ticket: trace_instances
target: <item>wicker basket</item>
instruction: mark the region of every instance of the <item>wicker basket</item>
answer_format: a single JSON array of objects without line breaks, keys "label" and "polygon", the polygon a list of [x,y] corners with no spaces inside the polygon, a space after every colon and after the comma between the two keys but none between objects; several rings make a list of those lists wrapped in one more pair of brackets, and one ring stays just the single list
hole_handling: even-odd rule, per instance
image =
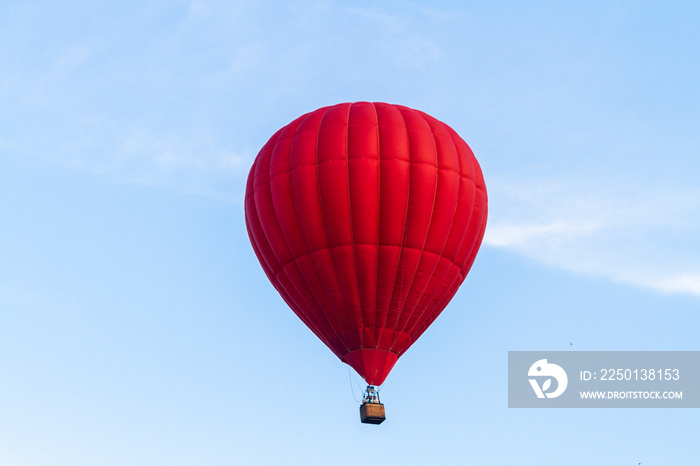
[{"label": "wicker basket", "polygon": [[384,405],[381,403],[365,403],[360,406],[360,415],[362,423],[376,424],[380,424],[386,419]]}]

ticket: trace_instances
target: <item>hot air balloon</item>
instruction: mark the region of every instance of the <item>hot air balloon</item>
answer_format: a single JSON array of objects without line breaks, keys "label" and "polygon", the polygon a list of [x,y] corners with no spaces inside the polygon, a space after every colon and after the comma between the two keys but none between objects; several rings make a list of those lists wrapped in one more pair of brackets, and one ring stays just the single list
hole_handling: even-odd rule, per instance
[{"label": "hot air balloon", "polygon": [[325,107],[303,115],[277,131],[260,150],[249,173],[245,198],[245,218],[250,241],[266,275],[289,307],[336,356],[356,370],[369,385],[362,408],[372,411],[369,422],[378,423],[384,419],[383,404],[379,413],[372,404],[380,405],[375,387],[382,384],[398,360],[446,307],[469,272],[483,238],[487,215],[487,194],[480,166],[469,147],[452,128],[423,112],[403,106],[384,103],[356,102]]}]

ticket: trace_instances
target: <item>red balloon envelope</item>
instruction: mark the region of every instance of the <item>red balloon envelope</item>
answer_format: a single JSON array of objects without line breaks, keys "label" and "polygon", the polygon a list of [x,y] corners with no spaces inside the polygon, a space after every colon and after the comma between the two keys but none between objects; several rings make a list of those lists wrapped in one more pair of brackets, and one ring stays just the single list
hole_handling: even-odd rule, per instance
[{"label": "red balloon envelope", "polygon": [[291,309],[340,359],[354,368],[371,385],[381,385],[400,356],[410,347],[444,309],[466,277],[482,240],[487,218],[487,194],[481,170],[470,148],[451,127],[422,112],[396,104],[357,102],[325,107],[301,116],[275,133],[257,155],[248,178],[245,201],[246,224],[253,248],[267,276]]}]

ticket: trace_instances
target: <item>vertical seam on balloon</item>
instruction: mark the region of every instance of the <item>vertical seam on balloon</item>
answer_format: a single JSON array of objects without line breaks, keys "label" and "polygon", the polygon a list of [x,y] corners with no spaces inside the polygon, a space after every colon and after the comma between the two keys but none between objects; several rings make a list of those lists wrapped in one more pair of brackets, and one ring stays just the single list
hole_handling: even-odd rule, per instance
[{"label": "vertical seam on balloon", "polygon": [[[275,274],[275,278],[280,287],[284,289],[288,297],[282,296],[284,300],[294,312],[310,329],[310,330],[320,338],[323,334],[321,330],[320,322],[315,318],[313,314],[309,315],[301,312],[308,307],[308,303],[296,282],[291,278],[285,268],[292,263],[298,269],[295,258],[280,268]],[[292,285],[292,288],[298,297],[299,301],[295,300],[291,292],[284,287],[278,277],[279,274],[283,274],[287,277],[287,281]],[[270,199],[272,199],[270,175],[271,171],[271,164],[272,158],[270,155],[270,164],[268,167],[268,182],[266,186],[269,190]],[[282,231],[278,218],[273,205],[273,215],[279,230]],[[286,238],[283,233],[282,237],[288,250],[289,246]],[[294,302],[294,306],[290,305],[289,301]],[[279,258],[275,257],[280,263]],[[291,257],[291,249],[289,252]],[[272,249],[274,255],[274,250]]]},{"label": "vertical seam on balloon", "polygon": [[[399,254],[399,266],[401,266],[401,256],[405,257],[404,251],[406,244],[406,233],[408,222],[408,214],[410,210],[411,200],[411,174],[413,166],[413,153],[411,149],[411,137],[408,128],[408,124],[400,106],[395,106],[403,119],[406,130],[406,142],[408,146],[408,194],[406,200],[406,213],[403,224],[403,233],[401,241],[401,251]],[[405,262],[401,268],[401,290],[399,290],[399,298],[396,317],[396,323],[398,324],[403,312],[403,305],[401,302],[401,296],[403,293],[403,281],[406,269]],[[391,351],[397,336],[396,327],[394,327],[394,334],[388,350]],[[410,286],[406,293],[407,298],[410,291]],[[396,281],[394,281],[394,291],[396,291]],[[397,279],[399,274],[396,272]],[[391,300],[393,303],[393,295]]]},{"label": "vertical seam on balloon", "polygon": [[[319,162],[318,156],[319,156],[318,150],[321,130],[323,123],[323,121],[326,117],[331,107],[328,107],[325,111],[320,121],[316,139],[315,154],[316,175],[317,181],[317,188],[320,207],[321,205],[321,214],[323,225],[323,229],[330,256],[331,262],[333,266],[333,272],[336,277],[336,281],[340,283],[337,273],[337,269],[334,257],[333,251],[331,250],[329,237],[328,237],[326,217],[320,183]],[[343,335],[341,341],[346,348],[345,356],[350,352],[345,340],[345,335]],[[336,311],[340,313],[340,310]]]},{"label": "vertical seam on balloon", "polygon": [[[438,308],[445,308],[449,303],[456,293],[459,287],[466,277],[462,272],[462,266],[461,266],[455,262],[453,262],[457,268],[457,272],[454,278],[448,283],[444,281],[444,276],[442,281],[448,286],[442,296],[438,297],[438,301],[434,301]],[[473,201],[470,211],[470,218],[465,228],[464,237],[466,237],[470,229],[469,226],[473,218],[475,201]],[[460,247],[460,249],[465,240],[463,237]],[[458,248],[457,254],[459,254],[459,250]],[[476,194],[473,198],[476,199]]]},{"label": "vertical seam on balloon", "polygon": [[[457,200],[453,212],[451,225],[440,252],[438,258],[436,265],[431,274],[431,279],[443,256],[444,250],[450,237],[454,227],[454,221],[459,205],[459,192],[461,188],[462,180],[462,174],[459,172],[459,183],[457,186]],[[412,341],[416,341],[412,337],[413,332],[423,316],[428,310],[432,306],[433,300],[438,291],[439,287],[436,287],[428,301],[426,306],[424,309],[407,332]],[[453,138],[449,137],[454,147],[455,153],[459,159],[459,154],[458,149]],[[440,282],[442,282],[450,269],[449,266],[440,278]],[[441,310],[436,306],[434,308],[439,314]],[[426,284],[426,289],[430,282],[430,278]]]},{"label": "vertical seam on balloon", "polygon": [[[296,199],[294,197],[294,190],[292,185],[291,168],[291,162],[290,165],[290,170],[289,185],[290,193],[294,207],[294,213],[302,238],[306,252],[310,259],[317,276],[318,274],[318,270],[314,261],[309,251],[309,246],[306,241],[306,236],[305,236],[301,226],[301,221],[297,207]],[[313,288],[310,286],[305,274],[300,274],[306,285],[312,292],[314,299],[318,305],[320,311],[318,321],[325,320],[333,334],[338,338],[338,333],[328,317],[325,313],[323,305],[319,302],[318,298],[313,292]],[[292,144],[294,144],[294,140],[301,124],[312,114],[310,113],[306,115],[306,116],[295,130],[292,140]],[[290,163],[291,161],[291,145],[290,147]]]},{"label": "vertical seam on balloon", "polygon": [[347,115],[346,132],[345,158],[346,162],[346,173],[348,190],[347,190],[349,214],[350,218],[350,230],[354,267],[356,290],[359,307],[358,311],[360,324],[359,332],[360,349],[364,348],[363,328],[364,328],[362,309],[362,299],[359,287],[359,274],[357,268],[357,262],[355,241],[354,234],[354,227],[352,211],[351,192],[350,167],[349,149],[350,141],[349,129],[350,125],[350,115],[353,104],[352,102],[348,107]]},{"label": "vertical seam on balloon", "polygon": [[[291,168],[291,162],[290,165],[290,193],[294,209],[295,215],[301,234],[307,255],[309,255],[310,259],[317,277],[321,276],[311,255],[310,250],[304,234],[301,220],[298,212],[296,199],[294,197],[294,190],[292,185]],[[328,325],[332,333],[337,337],[338,341],[342,344],[346,351],[348,350],[347,346],[340,335],[338,333],[330,318],[323,312],[325,309],[319,301],[315,294],[314,296],[321,311],[319,321],[323,318]],[[295,135],[305,119],[310,117],[309,116],[314,112],[307,114],[306,118],[302,121],[295,131]],[[310,290],[312,290],[305,276],[302,273],[302,277],[306,283]],[[323,289],[323,282],[319,278],[319,282]],[[320,130],[320,127],[317,131],[317,141]],[[290,163],[291,161],[291,145],[290,147]],[[317,173],[317,185],[318,183],[318,171]],[[292,145],[294,142],[292,139]]]},{"label": "vertical seam on balloon", "polygon": [[[464,266],[460,268],[460,272],[463,276],[463,281],[466,277],[468,270],[463,269],[467,263],[471,262],[475,259],[475,255],[471,258],[473,252],[478,243],[480,243],[479,238],[482,232],[482,227],[485,228],[484,219],[484,214],[483,209],[480,213],[481,215],[478,221],[478,231],[481,233],[475,237],[474,240],[466,257],[467,261]],[[472,171],[474,174],[474,181],[476,193],[475,193],[472,209],[472,212],[475,207],[477,202],[477,194],[480,189],[476,182],[477,174],[480,173],[480,170],[477,171],[474,166],[476,162],[474,156],[469,157],[469,161],[472,167]],[[484,188],[484,195],[486,196],[486,193]],[[471,264],[468,266],[471,267]],[[486,201],[486,197],[484,200]]]},{"label": "vertical seam on balloon", "polygon": [[[262,223],[260,217],[255,195],[256,191],[255,185],[253,180],[252,197],[252,208],[254,209],[255,219],[260,227],[259,229],[268,245],[269,247],[269,240],[266,233],[262,227]],[[255,160],[252,168],[253,172],[253,179],[255,179],[260,166],[259,159],[262,149]],[[266,256],[263,256],[268,267],[271,273],[275,278],[275,281],[277,281],[276,275],[277,273],[269,263],[270,262]],[[270,249],[278,265],[281,265],[276,255],[270,246]],[[260,248],[259,243],[256,239],[256,244],[259,250]],[[273,286],[277,287],[273,281]],[[271,147],[275,147],[273,143]],[[273,150],[270,147],[270,152]]]},{"label": "vertical seam on balloon", "polygon": [[[469,269],[474,261],[484,235],[487,221],[488,203],[486,192],[484,190],[484,195],[485,197],[483,205],[480,211],[479,226],[478,228],[479,234],[476,238],[474,243],[468,255],[469,258],[471,258],[471,262],[468,266]],[[465,277],[467,274],[469,270],[465,270]],[[480,191],[478,187],[476,191]],[[465,269],[467,266],[465,263]],[[476,248],[476,252],[474,251]]]},{"label": "vertical seam on balloon", "polygon": [[[304,295],[295,281],[291,279],[291,278],[283,266],[278,273],[284,273],[301,299],[301,303],[307,306],[311,303],[305,299]],[[274,152],[274,148],[279,141],[279,136],[278,139],[273,146],[273,151],[271,149],[268,167],[268,182],[266,185],[271,199],[273,198],[271,189],[272,185],[271,180],[271,176],[272,152]],[[321,330],[319,318],[309,319],[310,322],[314,322],[315,331],[312,329],[316,334],[323,334]],[[273,203],[272,209],[273,217],[279,230],[283,232],[276,210]],[[287,238],[283,233],[282,238],[289,253],[289,257],[293,257],[291,251]],[[303,279],[303,275],[299,269],[295,259],[287,263],[287,265],[293,263],[299,274]],[[304,283],[308,289],[308,285],[305,281]],[[321,307],[317,301],[316,301],[317,306]],[[281,132],[280,136],[285,132]],[[299,308],[303,310],[303,307]],[[312,315],[311,317],[317,317]],[[280,263],[279,258],[277,258]],[[314,296],[314,301],[316,300]]]},{"label": "vertical seam on balloon", "polygon": [[[445,278],[449,272],[449,267],[441,279],[441,282],[448,286],[436,302],[437,290],[430,299],[435,305],[435,309],[444,309],[452,298],[456,293],[461,283],[467,275],[462,273],[462,267],[458,265],[455,261],[451,261],[457,268],[457,274],[449,284],[445,282]],[[469,218],[466,223],[466,227],[462,235],[460,246],[464,243],[466,235],[469,231],[469,226],[472,220],[474,213],[474,207],[476,204],[476,193],[469,211]],[[479,191],[475,180],[467,177],[464,175],[460,175],[460,190],[466,177],[475,186],[475,191]],[[450,137],[459,157],[459,146],[455,140],[455,133],[449,130]],[[425,329],[420,329],[417,333],[416,339],[427,329],[427,325]],[[466,158],[473,165],[474,159],[473,154]],[[460,281],[456,288],[454,288],[457,281]],[[456,253],[459,254],[459,247]],[[460,171],[462,166],[460,162]]]},{"label": "vertical seam on balloon", "polygon": [[[453,225],[452,223],[446,236],[440,251],[437,255],[438,258],[434,267],[433,268],[419,297],[414,308],[414,313],[424,296],[424,293],[430,283],[434,273],[440,263],[440,260]],[[425,306],[416,319],[411,328],[407,330],[408,320],[401,331],[411,337],[411,332],[415,326],[425,314],[431,306]],[[429,126],[433,135],[433,140],[435,147],[436,157],[438,161],[436,164],[436,169],[437,179],[439,180],[440,166],[439,161],[439,156],[435,139],[435,134],[432,126],[422,113],[421,115]],[[431,214],[431,219],[428,230],[428,236],[432,225],[432,224],[437,196],[438,184],[439,181],[436,184],[435,198],[433,204],[433,210]],[[452,217],[453,220],[459,203],[457,198]],[[420,264],[425,248],[425,244],[427,241],[427,235],[421,254],[421,260],[419,261],[418,268],[420,268]],[[457,188],[459,191],[459,184]]]},{"label": "vertical seam on balloon", "polygon": [[381,137],[378,112],[375,103],[371,103],[374,111],[376,124],[377,146],[377,233],[375,263],[375,301],[372,311],[374,315],[373,322],[373,335],[376,349],[379,343],[377,330],[377,310],[379,290],[379,263],[380,247],[381,225],[381,175],[381,166],[382,162],[381,151]]},{"label": "vertical seam on balloon", "polygon": [[[438,308],[442,307],[442,308],[446,307],[449,302],[456,293],[456,289],[451,294],[450,291],[456,282],[461,279],[460,285],[466,277],[462,272],[462,266],[455,264],[459,267],[459,272],[449,285],[445,294],[438,303]],[[474,215],[474,209],[477,197],[475,193],[470,210],[470,217],[466,225],[464,236],[466,236],[469,231],[470,224]],[[452,140],[459,151],[458,146],[455,140],[455,135],[451,132],[449,132]],[[478,191],[478,187],[475,179],[469,180],[475,185],[475,191]],[[473,155],[469,156],[467,162],[473,165]],[[465,241],[463,236],[461,244]],[[459,248],[457,253],[459,256]],[[464,182],[461,179],[460,183]]]},{"label": "vertical seam on balloon", "polygon": [[[429,123],[422,113],[418,111],[414,112],[421,116],[430,130],[431,136],[433,141],[433,145],[435,149],[435,158],[436,162],[435,171],[435,184],[433,200],[428,225],[426,229],[424,240],[423,240],[417,265],[410,282],[406,296],[406,301],[411,292],[412,287],[421,264],[427,241],[431,229],[437,197],[439,178],[439,157],[435,140],[435,136]],[[408,318],[400,331],[395,333],[395,339],[391,346],[392,350],[399,332],[403,333],[410,317],[410,313]],[[412,312],[414,312],[421,298],[418,298],[416,305],[412,308]]]},{"label": "vertical seam on balloon", "polygon": [[[394,295],[397,291],[397,281],[399,277],[399,272],[401,275],[401,284],[403,281],[405,265],[401,268],[402,262],[402,257],[405,257],[404,249],[406,238],[406,233],[410,203],[411,183],[411,147],[408,126],[406,119],[399,106],[394,106],[401,116],[404,122],[404,126],[406,130],[406,141],[408,148],[408,157],[409,171],[407,192],[406,209],[401,243],[399,246],[400,248],[399,259],[397,266],[401,270],[396,273],[392,295],[389,302],[389,309],[387,313],[387,319],[385,319],[384,326],[382,330],[382,337],[385,330],[386,330],[386,322],[388,319],[389,312],[391,312],[391,305],[394,301]],[[397,324],[401,313],[401,294],[403,290],[398,290],[399,295],[397,309],[396,308],[397,315],[396,320]],[[391,351],[392,342],[389,346],[388,350]]]},{"label": "vertical seam on balloon", "polygon": [[[246,227],[251,244],[256,255],[268,279],[274,277],[273,268],[269,265],[269,261],[262,252],[257,240],[255,238],[253,229],[250,225],[252,222],[259,223],[259,219],[256,212],[252,212],[248,209],[246,209],[245,219],[246,221]],[[275,281],[273,279],[272,283],[273,287],[277,288]],[[252,207],[249,209],[254,209],[254,198],[252,201]]]},{"label": "vertical seam on balloon", "polygon": [[[277,289],[284,302],[293,310],[296,315],[298,315],[291,303],[298,305],[291,295],[291,294],[281,283],[277,275],[283,270],[281,269],[275,272],[271,266],[270,269],[273,279],[271,280],[275,289]],[[253,187],[253,206],[255,209],[255,220],[261,225],[260,230],[269,247],[269,240],[265,231],[262,227],[255,198],[255,187]],[[318,335],[319,331],[315,327],[312,322],[307,322],[302,319],[302,320],[310,329],[314,334]],[[254,162],[254,167],[256,171],[260,168],[259,159]],[[279,264],[279,260],[274,250],[270,247],[271,254],[272,253],[276,260]],[[284,290],[284,293],[283,293],[279,290]],[[267,263],[267,258],[265,258],[265,259]],[[271,145],[274,147],[275,144]]]},{"label": "vertical seam on balloon", "polygon": [[479,230],[480,232],[473,246],[472,251],[470,251],[470,260],[468,265],[465,269],[465,278],[471,269],[480,249],[483,239],[485,233],[486,225],[487,227],[488,200],[486,199],[483,206]]},{"label": "vertical seam on balloon", "polygon": [[[254,213],[254,218],[260,226],[260,231],[267,241],[266,236],[261,224],[257,206],[255,198],[255,179],[259,166],[259,158],[261,154],[265,148],[265,145],[258,154],[255,159],[252,166],[250,175],[253,178],[251,186],[252,186],[252,190],[251,197],[252,197],[251,208],[253,212],[251,212],[251,217]],[[267,267],[273,276],[275,275],[274,268],[270,265],[269,260],[266,256],[262,256],[264,259]],[[259,242],[253,238],[251,239],[255,241],[254,248],[260,249]],[[275,283],[272,284],[276,289]]]},{"label": "vertical seam on balloon", "polygon": [[[481,208],[477,231],[479,232],[471,246],[469,252],[466,257],[468,257],[464,265],[460,270],[461,274],[465,280],[475,260],[482,241],[486,225],[488,207],[487,206],[487,199],[485,199],[482,210]],[[475,197],[475,206],[476,204],[476,195]],[[479,191],[478,187],[476,191]]]},{"label": "vertical seam on balloon", "polygon": [[261,252],[257,241],[254,236],[253,231],[250,225],[254,218],[259,224],[259,219],[257,214],[257,210],[255,204],[254,194],[255,190],[254,185],[254,175],[257,164],[254,160],[249,177],[253,178],[250,185],[252,189],[250,207],[248,207],[248,202],[244,202],[244,211],[247,231],[252,245],[258,259],[267,275],[269,270],[269,276],[274,275],[266,257]]}]

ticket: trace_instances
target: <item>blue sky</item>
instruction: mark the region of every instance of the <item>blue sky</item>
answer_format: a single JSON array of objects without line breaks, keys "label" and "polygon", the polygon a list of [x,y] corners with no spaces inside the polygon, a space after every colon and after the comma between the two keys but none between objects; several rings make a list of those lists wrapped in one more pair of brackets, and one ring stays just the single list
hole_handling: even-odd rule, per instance
[{"label": "blue sky", "polygon": [[[0,463],[18,465],[354,464],[371,458],[386,464],[440,464],[697,465],[696,435],[700,422],[695,410],[508,410],[506,389],[507,351],[521,350],[607,350],[696,350],[700,315],[700,48],[700,6],[694,2],[383,2],[293,1],[89,2],[8,1],[0,9],[0,239]],[[484,244],[467,281],[445,312],[398,363],[382,389],[388,420],[379,427],[358,424],[357,389],[346,368],[289,311],[260,270],[246,236],[242,205],[245,178],[256,152],[277,129],[303,113],[325,105],[356,100],[385,101],[421,109],[452,126],[470,144],[482,166],[489,193],[490,215]]]}]

